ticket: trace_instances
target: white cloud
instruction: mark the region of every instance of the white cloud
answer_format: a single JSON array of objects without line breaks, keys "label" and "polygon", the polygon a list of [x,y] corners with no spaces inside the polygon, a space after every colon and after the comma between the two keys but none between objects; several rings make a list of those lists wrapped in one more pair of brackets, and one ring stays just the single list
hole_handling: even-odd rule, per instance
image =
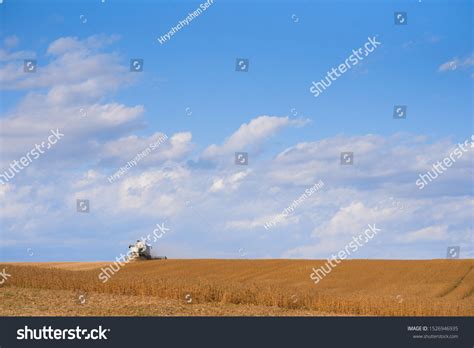
[{"label": "white cloud", "polygon": [[[106,134],[112,130],[122,128],[137,121],[144,111],[144,107],[140,105],[128,106],[113,102],[102,104],[103,98],[108,96],[121,86],[130,82],[130,75],[124,66],[120,64],[116,54],[100,52],[105,46],[113,42],[117,38],[104,36],[93,36],[82,40],[70,37],[57,39],[49,46],[48,51],[52,58],[48,63],[41,59],[37,73],[24,73],[22,69],[23,61],[15,61],[7,64],[4,68],[0,68],[0,84],[3,89],[28,89],[28,93],[19,103],[2,115],[0,122],[0,137],[1,141],[0,152],[1,164],[4,168],[9,161],[23,155],[43,139],[51,129],[59,129],[65,136],[60,147],[55,151],[77,156],[79,147],[83,152],[95,153],[95,137],[100,134]],[[8,74],[14,65],[14,74]]]},{"label": "white cloud", "polygon": [[456,57],[444,63],[439,66],[438,71],[443,72],[449,71],[453,71],[459,69],[463,70],[472,67],[474,64],[474,54],[473,54],[469,56],[462,59],[463,58],[458,58]]},{"label": "white cloud", "polygon": [[320,237],[342,234],[348,235],[352,235],[363,230],[363,227],[367,225],[367,221],[378,221],[376,218],[379,214],[373,210],[365,206],[363,202],[351,202],[349,205],[341,207],[332,217],[328,222],[328,223],[322,226],[318,226],[314,231],[314,235]]},{"label": "white cloud", "polygon": [[[3,65],[3,68],[0,68],[0,81],[5,81],[14,80],[14,76],[17,76],[18,72],[23,71],[23,59],[36,59],[36,53],[31,51],[25,51],[23,50],[12,52],[11,49],[18,45],[19,41],[18,37],[14,35],[5,38],[3,43],[5,47],[0,49],[0,62],[8,62],[17,61],[17,64],[9,64]],[[2,83],[0,89],[6,88]]]},{"label": "white cloud", "polygon": [[[51,43],[47,51],[48,55],[37,57],[25,52],[1,52],[0,56],[3,60],[8,62],[0,71],[0,84],[3,90],[10,90],[44,88],[51,88],[49,98],[56,102],[63,102],[65,97],[76,97],[81,101],[88,100],[95,100],[106,91],[114,90],[123,84],[131,82],[131,77],[126,68],[119,64],[119,55],[112,53],[102,53],[101,50],[115,41],[118,37],[111,37],[103,35],[89,37],[83,40],[73,37],[61,38]],[[30,59],[36,57],[38,66],[36,73],[24,73],[22,59]]]},{"label": "white cloud", "polygon": [[210,192],[229,191],[233,191],[237,189],[242,181],[250,174],[250,169],[245,171],[241,171],[237,173],[229,175],[224,178],[214,178],[213,183],[209,190]]},{"label": "white cloud", "polygon": [[100,146],[102,150],[100,157],[104,161],[108,161],[112,160],[116,164],[124,163],[134,158],[137,154],[142,152],[148,148],[151,148],[151,152],[140,162],[147,165],[164,163],[166,161],[179,161],[189,154],[193,147],[192,140],[192,134],[189,132],[176,133],[169,138],[165,133],[157,132],[150,136],[144,136],[140,137],[135,135],[131,135],[110,141]]},{"label": "white cloud", "polygon": [[396,239],[402,242],[407,243],[418,241],[446,240],[448,238],[447,231],[449,226],[443,225],[437,226],[431,226],[427,227],[414,231],[412,231]]},{"label": "white cloud", "polygon": [[253,119],[248,123],[242,124],[239,129],[226,139],[222,145],[211,144],[204,152],[202,157],[205,159],[213,159],[218,156],[225,155],[243,150],[250,146],[254,146],[274,135],[283,128],[291,125],[296,126],[303,126],[308,120],[292,120],[288,117],[264,116],[260,116]]}]

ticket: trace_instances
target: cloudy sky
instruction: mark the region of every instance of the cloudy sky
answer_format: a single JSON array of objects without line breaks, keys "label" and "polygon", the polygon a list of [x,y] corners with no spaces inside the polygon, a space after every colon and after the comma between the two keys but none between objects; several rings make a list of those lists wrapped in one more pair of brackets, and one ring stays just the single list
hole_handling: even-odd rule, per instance
[{"label": "cloudy sky", "polygon": [[[110,260],[127,251],[128,244],[153,232],[158,223],[171,229],[153,246],[157,253],[173,258],[326,258],[336,253],[371,223],[383,230],[351,258],[421,259],[446,257],[447,247],[459,245],[462,257],[473,257],[473,166],[472,139],[474,60],[472,41],[472,1],[404,1],[381,4],[377,2],[271,2],[215,2],[163,44],[157,40],[202,4],[194,1],[166,2],[100,0],[62,3],[4,0],[0,5],[0,175],[57,129],[65,136],[0,187],[0,261]],[[383,44],[316,98],[309,92],[311,82],[322,78],[374,35]],[[420,191],[416,180],[467,140],[466,152]],[[300,202],[291,214],[266,230],[265,226],[321,179],[325,186]],[[108,178],[165,135],[168,139],[151,151],[111,184]],[[395,105],[407,105],[406,119],[393,119]],[[407,25],[394,25],[395,11],[407,12]],[[235,152],[248,152],[248,165],[235,165]],[[353,165],[341,165],[341,152],[354,152]],[[248,71],[235,71],[237,58],[248,59]],[[143,59],[143,71],[130,71],[131,59]],[[77,212],[77,199],[89,200],[89,212]],[[24,60],[36,60],[36,72],[24,72]]]}]

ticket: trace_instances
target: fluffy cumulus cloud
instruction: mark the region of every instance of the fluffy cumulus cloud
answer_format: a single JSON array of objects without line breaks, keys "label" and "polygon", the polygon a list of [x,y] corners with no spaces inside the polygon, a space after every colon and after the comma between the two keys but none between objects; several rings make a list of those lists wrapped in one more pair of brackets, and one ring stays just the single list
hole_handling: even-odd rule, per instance
[{"label": "fluffy cumulus cloud", "polygon": [[202,156],[205,159],[214,159],[218,157],[228,155],[236,151],[248,149],[258,145],[272,136],[282,129],[291,125],[294,126],[301,126],[308,122],[307,120],[292,120],[288,117],[264,116],[259,116],[247,123],[241,125],[239,129],[226,139],[222,145],[211,144],[204,152]]},{"label": "fluffy cumulus cloud", "polygon": [[[116,55],[104,50],[118,38],[95,36],[82,40],[71,37],[58,39],[49,45],[46,54],[49,58],[36,75],[19,73],[22,64],[13,50],[15,39],[11,39],[1,56],[9,58],[1,73],[2,87],[23,92],[22,99],[1,115],[1,173],[12,161],[23,155],[52,129],[64,129],[64,140],[0,187],[1,232],[0,259],[24,260],[30,257],[24,250],[35,250],[34,256],[42,260],[61,259],[84,260],[110,259],[124,251],[128,243],[150,233],[157,223],[164,223],[172,229],[155,248],[171,257],[240,257],[239,250],[245,250],[247,257],[325,258],[336,252],[371,223],[383,230],[353,257],[374,258],[444,258],[447,246],[460,245],[463,257],[472,257],[472,162],[474,158],[471,147],[447,170],[421,191],[415,183],[420,174],[430,170],[432,165],[450,154],[457,144],[449,139],[432,139],[411,134],[342,136],[338,135],[312,141],[298,142],[281,151],[263,153],[260,146],[285,129],[296,134],[307,121],[278,116],[254,115],[228,135],[222,144],[194,144],[191,130],[181,129],[168,134],[154,128],[138,135],[136,125],[146,108],[141,105],[126,105],[114,99],[114,92],[122,86],[133,82]],[[248,151],[251,160],[247,166],[233,164],[235,151]],[[90,203],[90,213],[76,213],[76,199],[87,199]],[[354,151],[354,165],[340,165],[341,151]],[[144,151],[164,136],[166,140],[151,151]],[[126,165],[119,178],[111,182],[108,178]],[[310,189],[321,180],[325,184],[315,192]],[[201,161],[214,162],[214,166],[195,166]],[[263,227],[270,221],[277,221],[269,228]],[[286,209],[290,212],[281,219],[281,213]]]},{"label": "fluffy cumulus cloud", "polygon": [[144,136],[130,135],[106,142],[102,145],[98,145],[101,149],[101,159],[104,161],[113,161],[119,165],[135,157],[138,153],[142,152],[148,148],[153,151],[143,159],[142,163],[149,164],[156,164],[163,163],[167,161],[178,161],[183,159],[189,154],[193,147],[192,142],[192,134],[189,132],[180,132],[169,136],[163,133],[158,132],[149,136]]},{"label": "fluffy cumulus cloud", "polygon": [[59,149],[64,155],[68,150],[81,147],[82,152],[93,152],[96,137],[132,125],[144,113],[144,107],[140,105],[129,106],[115,102],[101,102],[122,86],[132,82],[129,74],[115,53],[104,53],[103,50],[118,38],[102,36],[93,36],[83,40],[72,37],[60,38],[50,44],[45,55],[38,59],[37,73],[23,73],[23,60],[26,56],[17,52],[10,52],[3,58],[8,60],[0,69],[0,84],[3,90],[11,90],[25,93],[23,98],[15,105],[5,111],[0,120],[0,144],[2,148],[1,164],[4,168],[11,160],[27,152],[37,143],[41,143],[48,135],[51,129],[59,129],[65,136]]}]

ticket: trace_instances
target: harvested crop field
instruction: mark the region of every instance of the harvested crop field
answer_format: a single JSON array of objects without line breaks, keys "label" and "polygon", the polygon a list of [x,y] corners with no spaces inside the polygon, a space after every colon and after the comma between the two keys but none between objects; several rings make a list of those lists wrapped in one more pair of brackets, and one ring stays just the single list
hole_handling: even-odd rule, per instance
[{"label": "harvested crop field", "polygon": [[316,285],[310,278],[313,267],[317,268],[325,263],[319,260],[229,260],[202,259],[198,260],[166,260],[140,261],[127,264],[103,283],[99,278],[102,269],[110,263],[0,263],[0,269],[11,275],[0,287],[0,315],[16,316],[29,315],[81,315],[100,316],[129,315],[134,316],[167,315],[265,316],[322,315],[425,316],[472,316],[474,312],[474,260],[344,260]]}]

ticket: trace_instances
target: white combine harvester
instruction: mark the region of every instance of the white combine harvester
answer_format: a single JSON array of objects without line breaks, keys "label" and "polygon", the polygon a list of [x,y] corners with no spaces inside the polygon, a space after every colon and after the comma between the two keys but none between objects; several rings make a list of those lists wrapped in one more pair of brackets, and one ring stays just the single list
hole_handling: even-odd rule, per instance
[{"label": "white combine harvester", "polygon": [[130,252],[129,253],[129,260],[133,261],[136,260],[142,260],[163,259],[167,259],[167,257],[165,256],[152,257],[151,252],[152,246],[147,244],[144,241],[138,240],[137,241],[134,245],[129,245]]}]

